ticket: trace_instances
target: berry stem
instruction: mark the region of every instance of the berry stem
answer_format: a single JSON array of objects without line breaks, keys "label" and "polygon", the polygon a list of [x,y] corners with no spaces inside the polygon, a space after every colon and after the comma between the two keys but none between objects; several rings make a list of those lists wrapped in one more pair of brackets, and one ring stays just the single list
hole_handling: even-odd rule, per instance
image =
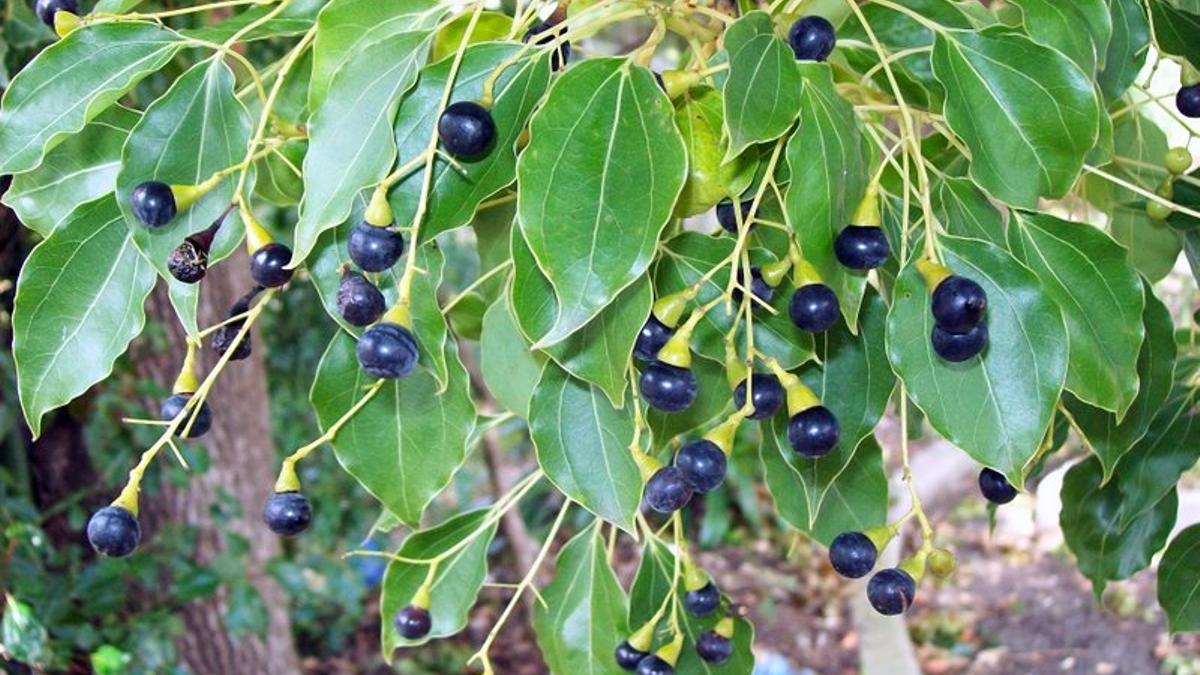
[{"label": "berry stem", "polygon": [[364,407],[372,400],[386,382],[383,378],[379,380],[369,387],[363,397],[353,404],[350,409],[331,425],[320,437],[296,450],[283,461],[279,475],[275,484],[275,492],[300,491],[300,483],[295,469],[295,465],[325,443],[334,441],[341,428],[347,423]]}]

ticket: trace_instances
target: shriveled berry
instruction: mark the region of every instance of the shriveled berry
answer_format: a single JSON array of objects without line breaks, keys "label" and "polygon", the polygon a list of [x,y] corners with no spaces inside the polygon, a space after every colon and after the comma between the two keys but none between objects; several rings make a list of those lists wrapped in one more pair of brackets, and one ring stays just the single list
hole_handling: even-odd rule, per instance
[{"label": "shriveled berry", "polygon": [[292,252],[290,248],[277,242],[272,242],[261,247],[251,255],[250,273],[255,282],[264,287],[271,288],[283,286],[293,277],[293,270],[286,268],[292,257]]},{"label": "shriveled berry", "polygon": [[931,310],[936,324],[944,330],[955,333],[966,333],[976,326],[982,319],[986,311],[988,302],[986,293],[982,287],[972,279],[957,275],[951,275],[940,282],[934,290],[931,297]]},{"label": "shriveled berry", "polygon": [[[723,229],[732,234],[736,234],[738,230],[737,216],[735,212],[733,203],[730,199],[717,203],[716,210],[716,215],[718,222]],[[753,204],[752,200],[739,201],[741,213],[741,218],[743,223],[749,220]]]},{"label": "shriveled berry", "polygon": [[407,328],[394,323],[380,323],[370,328],[361,335],[357,347],[357,355],[360,365],[365,372],[374,377],[389,379],[395,379],[407,376],[415,369],[419,359],[419,350],[415,337]]},{"label": "shriveled berry", "polygon": [[844,532],[835,537],[829,548],[829,557],[832,567],[843,577],[855,579],[865,576],[873,569],[877,559],[878,551],[872,540],[861,532]]},{"label": "shriveled berry", "polygon": [[675,463],[695,492],[706,493],[720,486],[724,480],[727,469],[727,458],[722,449],[710,440],[700,439],[684,445],[679,451]]},{"label": "shriveled berry", "polygon": [[674,329],[666,326],[656,317],[652,313],[640,331],[634,346],[634,357],[644,362],[656,361],[658,353],[674,333]]},{"label": "shriveled berry", "polygon": [[888,568],[876,573],[868,583],[867,593],[869,602],[876,611],[883,615],[890,616],[902,614],[907,611],[915,599],[916,585],[912,577],[902,569],[896,568]]},{"label": "shriveled berry", "polygon": [[263,520],[270,530],[279,535],[292,536],[300,533],[307,529],[311,522],[313,514],[311,504],[301,493],[294,491],[274,492],[264,504],[263,513]]},{"label": "shriveled berry", "polygon": [[119,506],[107,506],[94,513],[87,524],[87,537],[94,550],[103,555],[110,557],[124,557],[133,552],[140,543],[141,535],[140,525],[136,517],[128,510]]},{"label": "shriveled berry", "polygon": [[177,212],[175,197],[169,185],[156,181],[148,181],[135,186],[131,192],[130,201],[134,216],[147,227],[155,228],[163,226],[172,221]]},{"label": "shriveled berry", "polygon": [[986,346],[988,334],[988,329],[986,321],[981,321],[965,333],[955,333],[947,331],[935,325],[931,333],[931,341],[934,351],[944,360],[955,363],[966,361],[981,353]]},{"label": "shriveled berry", "polygon": [[848,225],[839,234],[834,243],[835,255],[843,266],[853,269],[864,270],[878,268],[886,262],[890,254],[890,246],[885,232],[881,227]]},{"label": "shriveled berry", "polygon": [[439,117],[437,128],[439,137],[442,143],[451,154],[460,159],[474,158],[484,153],[490,146],[494,140],[496,133],[495,123],[489,110],[474,101],[458,101],[448,106]]},{"label": "shriveled berry", "polygon": [[368,272],[380,272],[391,269],[404,253],[405,243],[401,233],[382,227],[377,227],[361,221],[352,228],[347,244],[349,258],[361,269]]},{"label": "shriveled berry", "polygon": [[[223,356],[233,345],[244,322],[239,321],[223,325],[214,332],[211,344],[218,356]],[[252,350],[251,336],[248,331],[236,346],[230,358],[231,361],[243,360],[250,357]]]},{"label": "shriveled berry", "polygon": [[815,406],[806,409],[793,416],[789,422],[788,431],[789,442],[795,452],[805,457],[814,458],[826,455],[837,445],[840,439],[840,427],[836,416],[825,406]]},{"label": "shriveled berry", "polygon": [[836,32],[834,26],[822,16],[810,15],[802,17],[793,23],[788,32],[788,42],[792,49],[796,59],[806,61],[825,61],[832,52],[836,44]]},{"label": "shriveled berry", "polygon": [[428,610],[410,605],[397,612],[394,622],[395,628],[400,635],[409,640],[418,640],[424,638],[430,633],[432,626],[432,618]]},{"label": "shriveled berry", "polygon": [[[212,422],[211,411],[206,401],[201,403],[199,409],[188,414],[177,428],[176,435],[181,437],[194,438],[200,437],[210,430]],[[183,411],[192,394],[173,394],[163,402],[160,412],[160,419],[167,421],[173,420]],[[189,430],[187,434],[183,434],[185,430]]]},{"label": "shriveled berry", "polygon": [[693,494],[693,489],[679,468],[672,466],[660,468],[650,479],[645,486],[645,501],[650,508],[660,513],[670,514],[684,507],[690,500]]},{"label": "shriveled berry", "polygon": [[840,306],[836,293],[828,286],[822,283],[809,283],[795,290],[789,302],[789,315],[793,323],[802,330],[813,333],[825,332],[836,323],[840,315]]},{"label": "shriveled berry", "polygon": [[35,7],[35,12],[39,19],[47,26],[54,30],[54,18],[58,11],[63,11],[78,15],[79,13],[79,7],[78,0],[37,0]]},{"label": "shriveled berry", "polygon": [[703,661],[716,665],[720,665],[729,661],[732,656],[733,650],[733,641],[711,630],[701,634],[697,640],[696,645],[697,654]]},{"label": "shriveled berry", "polygon": [[990,468],[985,467],[979,475],[978,482],[981,493],[988,501],[1000,505],[1007,504],[1014,500],[1018,493],[1003,474]]},{"label": "shriveled berry", "polygon": [[197,283],[206,276],[208,261],[208,251],[200,248],[191,240],[187,239],[172,251],[167,260],[168,270],[173,277],[182,283],[191,284]]},{"label": "shriveled berry", "polygon": [[684,600],[685,609],[694,616],[702,617],[710,614],[720,606],[721,595],[719,590],[714,583],[710,582],[698,590],[686,592]]},{"label": "shriveled berry", "polygon": [[[763,302],[769,305],[772,301],[775,288],[768,284],[763,277],[761,268],[757,266],[753,266],[750,270],[751,276],[750,287],[754,296]],[[734,289],[731,295],[732,299],[735,304],[740,304],[743,298],[743,294],[740,287]],[[744,275],[739,267],[738,278],[740,282],[739,286],[746,286]],[[756,302],[753,307],[757,308],[758,304]]]},{"label": "shriveled berry", "polygon": [[386,302],[382,293],[374,284],[359,273],[348,270],[343,273],[337,295],[337,305],[340,315],[350,324],[361,327],[373,324],[381,317],[386,308]]},{"label": "shriveled berry", "polygon": [[1200,118],[1200,84],[1196,84],[1189,86],[1181,87],[1176,96],[1176,105],[1179,112],[1183,115],[1190,118]]},{"label": "shriveled berry", "polygon": [[[749,418],[755,420],[761,420],[773,417],[782,407],[786,397],[784,390],[778,379],[775,375],[767,373],[754,373],[751,378],[753,411]],[[744,407],[746,402],[747,381],[743,380],[734,391],[734,402],[737,409]]]},{"label": "shriveled berry", "polygon": [[683,411],[690,407],[697,397],[697,383],[694,375],[690,369],[679,368],[660,362],[655,362],[646,367],[640,378],[640,390],[647,403],[658,410],[670,413]]},{"label": "shriveled berry", "polygon": [[[550,44],[560,35],[566,31],[566,26],[562,24],[551,24],[547,22],[539,22],[527,31],[522,38],[522,42],[528,43],[532,38],[536,45]],[[558,71],[568,62],[571,52],[571,45],[569,41],[562,41],[551,57],[551,67],[552,71]]]},{"label": "shriveled berry", "polygon": [[663,659],[656,655],[651,655],[642,660],[638,665],[636,671],[637,675],[675,675],[675,671],[673,666]]},{"label": "shriveled berry", "polygon": [[624,670],[632,672],[635,671],[639,663],[648,656],[648,654],[633,647],[628,641],[623,641],[616,649],[614,654],[617,665]]}]

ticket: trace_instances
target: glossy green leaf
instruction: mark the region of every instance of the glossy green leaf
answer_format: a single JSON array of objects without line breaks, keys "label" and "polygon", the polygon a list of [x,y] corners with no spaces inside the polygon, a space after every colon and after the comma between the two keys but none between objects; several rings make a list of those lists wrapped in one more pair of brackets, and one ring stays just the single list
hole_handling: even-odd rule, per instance
[{"label": "glossy green leaf", "polygon": [[1043,291],[1058,304],[1066,323],[1070,349],[1066,387],[1080,399],[1123,417],[1138,393],[1137,359],[1145,333],[1142,322],[1143,290],[1140,278],[1126,259],[1125,250],[1101,230],[1088,224],[1065,221],[1049,215],[1016,213],[1009,235],[1010,250],[1039,277]]},{"label": "glossy green leaf", "polygon": [[829,67],[823,64],[805,64],[798,67],[804,78],[803,101],[799,127],[788,143],[786,154],[791,177],[785,198],[788,221],[794,228],[805,258],[819,271],[825,283],[837,293],[845,320],[854,331],[866,282],[866,274],[843,267],[834,256],[833,243],[841,229],[850,224],[850,219],[867,187],[869,154],[851,105],[837,95]]},{"label": "glossy green leaf", "polygon": [[633,520],[641,499],[642,481],[630,450],[633,434],[633,420],[628,411],[615,409],[599,389],[574,378],[553,363],[547,363],[530,402],[528,418],[531,438],[536,448],[538,461],[549,478],[559,490],[601,518],[633,532]]},{"label": "glossy green leaf", "polygon": [[1085,156],[1098,139],[1100,110],[1093,82],[1082,70],[1061,53],[1017,34],[991,29],[980,32],[948,31],[936,37],[932,61],[935,75],[946,89],[945,118],[951,130],[963,140],[971,152],[970,174],[977,184],[999,199],[1015,206],[1035,208],[1039,197],[1061,197],[1069,191],[1080,174]]},{"label": "glossy green leaf", "polygon": [[1003,472],[1014,485],[1023,485],[1023,468],[1035,454],[1049,427],[1051,414],[1060,396],[1066,375],[1068,358],[1067,334],[1059,308],[1042,288],[1036,276],[1004,250],[986,242],[942,236],[939,240],[946,263],[953,271],[977,281],[988,295],[989,342],[982,356],[955,365],[935,355],[929,341],[934,322],[929,307],[931,294],[913,264],[906,266],[898,278],[888,322],[887,345],[890,360],[897,374],[906,382],[909,395],[939,433],[981,463]]},{"label": "glossy green leaf", "polygon": [[18,600],[10,594],[6,593],[6,600],[3,618],[0,622],[0,638],[7,656],[21,663],[36,666],[42,665],[50,655],[50,643],[49,636],[45,628],[27,604]]},{"label": "glossy green leaf", "polygon": [[1097,82],[1106,99],[1112,101],[1124,94],[1133,83],[1144,65],[1149,51],[1150,37],[1149,25],[1145,9],[1140,0],[1107,0],[1113,29],[1112,36],[1105,54],[1103,67],[1098,74]]},{"label": "glossy green leaf", "polygon": [[[407,377],[387,383],[338,433],[333,445],[338,461],[363,487],[406,524],[416,527],[428,502],[447,485],[467,454],[467,439],[475,423],[475,407],[471,400],[467,373],[455,355],[455,345],[450,340],[444,347],[451,363],[447,385],[443,388],[429,372],[420,368]],[[374,381],[360,370],[355,353],[356,341],[345,332],[337,332],[322,358],[310,395],[320,426],[326,430],[358,401]]]},{"label": "glossy green leaf", "polygon": [[1182,244],[1177,233],[1163,222],[1151,219],[1142,207],[1119,205],[1114,210],[1110,226],[1111,235],[1125,247],[1130,261],[1137,270],[1151,282],[1157,282],[1166,277],[1174,267],[1182,248]]},{"label": "glossy green leaf", "polygon": [[398,633],[394,625],[395,615],[411,602],[414,595],[427,578],[429,566],[393,560],[389,563],[382,583],[380,597],[381,646],[385,659],[389,660],[396,648],[420,645],[434,639],[455,635],[466,627],[470,610],[475,603],[487,573],[487,554],[500,520],[484,525],[491,509],[481,509],[457,515],[436,526],[409,534],[395,555],[412,560],[425,560],[444,554],[455,546],[462,546],[439,563],[430,588],[432,627],[428,636],[414,641],[406,639]]},{"label": "glossy green leaf", "polygon": [[[484,11],[479,14],[467,44],[475,44],[490,41],[498,41],[506,39],[512,30],[513,18],[503,13],[491,11]],[[439,30],[435,37],[431,59],[437,61],[452,55],[457,51],[461,44],[467,28],[472,19],[472,12],[463,12]]]},{"label": "glossy green leaf", "polygon": [[136,249],[114,198],[110,195],[77,208],[58,231],[31,251],[18,280],[13,318],[13,351],[22,410],[35,438],[40,432],[42,415],[67,403],[110,374],[115,361],[142,330],[145,320],[143,305],[156,280],[153,270]]},{"label": "glossy green leaf", "polygon": [[76,31],[43,51],[15,77],[5,92],[0,110],[0,175],[20,173],[38,167],[47,152],[70,135],[78,132],[141,80],[165,65],[183,45],[178,35],[157,25],[130,22],[100,24]]},{"label": "glossy green leaf", "polygon": [[[282,37],[296,36],[306,33],[312,26],[326,0],[293,0],[269,20],[263,21],[264,17],[279,8],[273,3],[247,9],[215,25],[207,25],[183,31],[183,35],[190,38],[222,43],[240,33],[239,43]],[[242,32],[252,24],[257,24],[248,31]]]},{"label": "glossy green leaf", "polygon": [[936,216],[948,233],[957,236],[980,239],[999,245],[1005,245],[1006,240],[1004,215],[988,198],[985,194],[968,179],[962,178],[948,178],[943,181],[933,196],[933,204]]},{"label": "glossy green leaf", "polygon": [[522,417],[527,416],[530,399],[544,367],[545,357],[539,352],[533,351],[518,329],[508,301],[502,299],[492,304],[484,316],[481,340],[481,369],[483,378],[489,392],[508,410]]},{"label": "glossy green leaf", "polygon": [[1168,399],[1157,412],[1144,436],[1130,451],[1118,467],[1116,482],[1122,493],[1122,509],[1117,522],[1126,527],[1141,513],[1148,510],[1169,491],[1173,489],[1183,474],[1194,466],[1200,458],[1200,417],[1195,407],[1195,395],[1188,384],[1179,384],[1171,393]]},{"label": "glossy green leaf", "polygon": [[308,145],[306,140],[293,140],[285,143],[272,153],[255,163],[257,179],[255,187],[256,194],[277,206],[284,207],[297,206],[302,199],[303,189],[302,168]]},{"label": "glossy green leaf", "polygon": [[3,195],[3,202],[15,211],[22,223],[44,237],[49,236],[63,224],[76,207],[113,192],[120,163],[121,151],[130,131],[140,118],[140,113],[115,105],[91,122],[79,133],[70,137],[47,153],[44,161],[37,169],[14,176],[10,187]]},{"label": "glossy green leaf", "polygon": [[1147,4],[1150,7],[1155,38],[1157,45],[1162,52],[1186,59],[1195,67],[1200,67],[1200,42],[1197,38],[1200,33],[1200,11],[1187,11],[1173,6],[1162,0],[1149,0]]},{"label": "glossy green leaf", "polygon": [[1073,0],[1069,2],[1056,2],[1052,0],[1011,0],[1013,4],[1021,9],[1026,32],[1038,42],[1057,49],[1074,61],[1086,73],[1094,73],[1098,65],[1103,67],[1113,30],[1113,21],[1105,0]]},{"label": "glossy green leaf", "polygon": [[1166,614],[1170,633],[1200,630],[1200,566],[1196,566],[1196,556],[1200,548],[1200,525],[1194,525],[1182,531],[1172,540],[1159,564],[1157,584],[1157,599]]},{"label": "glossy green leaf", "polygon": [[616,647],[627,637],[627,599],[608,563],[604,542],[600,534],[600,521],[596,521],[569,541],[559,553],[554,581],[542,590],[541,596],[545,602],[535,604],[533,623],[538,645],[551,672],[578,675],[621,674],[613,658]]},{"label": "glossy green leaf", "polygon": [[726,127],[729,140],[726,159],[734,158],[752,144],[776,139],[783,135],[794,122],[804,103],[801,94],[803,84],[791,49],[775,33],[771,16],[764,12],[756,11],[743,16],[728,27],[723,37],[724,47],[729,55],[729,73],[723,89]]},{"label": "glossy green leaf", "polygon": [[648,71],[620,58],[596,58],[575,65],[559,76],[531,126],[531,138],[518,163],[518,207],[520,228],[540,268],[552,284],[559,306],[554,326],[535,346],[553,345],[574,333],[614,300],[620,292],[642,276],[654,256],[659,237],[672,212],[687,173],[683,143],[673,121],[672,106]]},{"label": "glossy green leaf", "polygon": [[741,194],[752,175],[754,152],[745,153],[727,164],[723,164],[727,142],[723,135],[724,118],[723,97],[716,89],[706,86],[692,88],[676,103],[675,122],[684,141],[688,160],[688,177],[675,210],[676,215],[683,217],[704,213],[732,194]]}]

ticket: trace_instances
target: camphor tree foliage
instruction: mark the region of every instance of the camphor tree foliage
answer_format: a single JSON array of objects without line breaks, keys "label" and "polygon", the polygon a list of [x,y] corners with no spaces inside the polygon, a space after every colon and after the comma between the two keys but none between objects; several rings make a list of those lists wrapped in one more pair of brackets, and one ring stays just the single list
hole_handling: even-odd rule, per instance
[{"label": "camphor tree foliage", "polygon": [[[160,420],[161,438],[135,459],[123,491],[87,525],[91,545],[108,556],[137,555],[139,482],[183,438],[202,436],[227,402],[206,400],[215,380],[250,350],[248,332],[273,296],[311,282],[340,330],[314,369],[311,402],[324,434],[285,458],[275,486],[263,486],[265,528],[293,537],[315,519],[296,467],[324,445],[381,505],[384,522],[417,528],[389,558],[381,602],[385,653],[461,631],[487,573],[489,546],[501,518],[542,482],[566,497],[543,547],[498,623],[529,593],[538,643],[552,672],[750,673],[753,631],[692,556],[679,509],[723,483],[732,453],[753,458],[783,520],[830,548],[831,565],[847,578],[867,577],[869,602],[884,615],[904,614],[926,575],[949,576],[955,567],[910,484],[912,511],[890,523],[883,452],[872,431],[891,403],[906,431],[913,413],[981,465],[979,489],[997,505],[1011,500],[1072,434],[1092,455],[1066,473],[1061,521],[1069,548],[1096,589],[1142,570],[1163,549],[1158,592],[1172,630],[1200,630],[1196,526],[1168,541],[1177,511],[1176,482],[1200,457],[1200,425],[1193,425],[1198,360],[1154,290],[1182,250],[1200,256],[1200,181],[1187,148],[1170,148],[1147,109],[1180,119],[1200,117],[1200,6],[1192,0],[815,1],[522,0],[496,7],[479,0],[231,0],[139,13],[138,0],[102,0],[87,13],[72,0],[37,0],[36,13],[62,37],[13,78],[0,106],[0,173],[15,176],[6,200],[43,239],[21,271],[13,319],[21,408],[35,435],[43,416],[102,380],[144,326],[143,300],[164,283],[191,344]],[[429,524],[421,516],[486,430],[504,422],[527,429],[539,466],[490,507]],[[197,283],[239,245],[251,252],[245,296],[218,326],[196,325]],[[438,239],[472,227],[481,265],[477,280],[452,297],[437,295],[447,266]],[[628,55],[572,52],[597,32],[632,22],[645,40]],[[609,563],[618,537],[636,540],[643,554],[633,587],[622,589]],[[481,410],[458,348],[477,340],[485,385],[503,410]],[[1146,93],[1139,73],[1180,65],[1183,79],[1174,101]],[[155,99],[127,105],[153,74],[181,60],[191,64]],[[888,544],[906,548],[897,568],[875,569],[876,557]],[[287,229],[265,228],[263,211],[290,207]],[[720,229],[701,231],[684,220],[714,210]],[[211,372],[195,372],[199,349],[222,355]],[[486,670],[496,627],[471,660]],[[560,549],[556,543],[585,511],[592,517]],[[539,567],[554,567],[554,581],[535,590]],[[196,24],[193,15],[217,10],[227,18]],[[911,543],[896,536],[908,521],[919,532]],[[906,439],[894,451],[909,474]]]}]

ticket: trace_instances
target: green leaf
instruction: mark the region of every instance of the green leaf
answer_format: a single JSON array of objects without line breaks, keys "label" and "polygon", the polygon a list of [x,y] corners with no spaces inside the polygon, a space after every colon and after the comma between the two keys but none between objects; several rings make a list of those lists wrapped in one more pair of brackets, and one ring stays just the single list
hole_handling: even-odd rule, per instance
[{"label": "green leaf", "polygon": [[255,187],[256,194],[277,206],[283,207],[298,206],[303,195],[303,183],[301,170],[308,145],[307,140],[292,140],[284,143],[274,152],[254,163],[257,176]]},{"label": "green leaf", "polygon": [[522,417],[527,416],[531,397],[539,379],[545,362],[544,354],[530,350],[528,343],[518,329],[508,301],[502,299],[492,304],[484,316],[481,340],[481,369],[483,378],[489,392],[508,410]]},{"label": "green leaf", "polygon": [[[472,11],[462,13],[446,24],[437,32],[433,46],[431,60],[439,61],[455,53],[458,49],[472,20]],[[471,45],[484,42],[505,40],[512,31],[513,17],[494,11],[482,11],[479,15],[468,41]]]},{"label": "green leaf", "polygon": [[1142,319],[1146,336],[1142,343],[1137,362],[1139,388],[1137,397],[1120,423],[1114,414],[1086,404],[1072,397],[1066,397],[1065,403],[1077,428],[1085,442],[1102,464],[1105,483],[1111,478],[1118,461],[1146,434],[1152,418],[1161,408],[1170,393],[1175,365],[1176,347],[1174,340],[1174,327],[1169,310],[1155,297],[1149,284],[1143,282],[1146,301]]},{"label": "green leaf", "polygon": [[[309,125],[309,147],[303,169],[305,190],[295,231],[294,262],[306,259],[322,232],[345,221],[359,192],[375,184],[386,176],[397,155],[391,128],[401,97],[415,82],[418,69],[424,64],[432,37],[429,30],[414,29],[384,37],[353,52],[328,83],[328,98],[321,106],[312,105],[314,113]],[[318,61],[314,60],[312,82],[318,82]]]},{"label": "green leaf", "polygon": [[411,602],[415,594],[427,577],[429,566],[393,560],[389,563],[384,577],[380,596],[381,644],[385,660],[389,660],[396,648],[423,644],[433,639],[456,635],[466,626],[469,612],[475,603],[487,573],[487,553],[498,527],[499,519],[485,526],[492,509],[481,509],[457,515],[434,527],[407,535],[396,555],[411,560],[426,560],[443,554],[457,546],[462,546],[439,563],[430,588],[432,629],[426,637],[414,641],[408,640],[399,634],[394,625],[395,615]]},{"label": "green leaf", "polygon": [[1006,240],[1004,215],[973,182],[965,178],[948,178],[943,181],[933,196],[933,205],[936,217],[944,226],[946,231],[955,236],[979,239],[1003,246]]},{"label": "green leaf", "polygon": [[1059,308],[1042,289],[1037,277],[1004,250],[987,242],[949,237],[939,237],[946,263],[954,272],[976,280],[988,294],[988,344],[982,356],[959,364],[946,362],[934,353],[929,341],[934,322],[929,308],[930,293],[914,265],[907,265],[898,278],[888,322],[887,342],[889,358],[896,372],[907,385],[909,395],[939,433],[981,463],[1003,472],[1015,486],[1023,485],[1023,468],[1036,452],[1049,428],[1052,411],[1062,392],[1068,361],[1067,336]]},{"label": "green leaf", "polygon": [[59,230],[32,250],[19,277],[13,317],[13,350],[22,410],[35,438],[39,434],[43,414],[67,403],[110,374],[116,359],[124,353],[130,341],[140,333],[145,321],[144,302],[156,282],[153,270],[136,249],[114,198],[110,195],[77,208]]},{"label": "green leaf", "polygon": [[723,97],[717,90],[707,86],[693,87],[676,103],[675,122],[684,141],[688,160],[688,178],[675,210],[676,216],[685,217],[706,212],[731,195],[741,193],[753,177],[755,153],[745,153],[730,163],[723,164],[727,140],[723,135],[724,122]]},{"label": "green leaf", "polygon": [[843,314],[852,331],[856,330],[858,311],[866,284],[866,274],[843,267],[834,256],[833,243],[841,229],[849,224],[852,213],[862,198],[867,186],[869,155],[851,105],[837,95],[829,67],[823,64],[803,64],[797,67],[804,78],[800,126],[788,142],[787,157],[791,178],[785,197],[785,211],[803,249],[804,255],[838,296]]},{"label": "green leaf", "polygon": [[1094,73],[1098,65],[1103,67],[1109,43],[1113,33],[1113,21],[1105,0],[1074,0],[1070,2],[1056,2],[1052,0],[1011,0],[1013,4],[1021,9],[1026,32],[1036,41],[1059,50],[1078,65],[1086,73]]},{"label": "green leaf", "polygon": [[[237,41],[241,43],[277,37],[286,37],[300,35],[311,29],[325,0],[293,0],[271,19],[242,34]],[[251,24],[261,21],[266,15],[279,8],[275,5],[268,4],[264,6],[250,8],[214,25],[207,25],[182,31],[185,37],[219,43],[222,43]]]},{"label": "green leaf", "polygon": [[683,143],[674,124],[671,104],[648,71],[621,58],[596,58],[575,65],[559,76],[531,125],[531,140],[518,162],[520,228],[539,266],[551,283],[560,308],[553,327],[534,347],[556,344],[582,327],[644,273],[654,256],[659,237],[672,212],[687,173]]},{"label": "green leaf", "polygon": [[1123,495],[1118,521],[1123,526],[1128,526],[1134,518],[1153,507],[1155,503],[1175,487],[1182,475],[1194,466],[1200,458],[1200,422],[1195,405],[1195,395],[1188,384],[1178,384],[1152,421],[1147,432],[1120,463],[1117,483]]},{"label": "green leaf", "polygon": [[598,516],[630,532],[641,499],[642,481],[630,450],[633,434],[633,422],[629,412],[615,409],[599,389],[574,378],[553,363],[547,363],[530,402],[528,418],[531,438],[536,448],[538,461],[549,478],[560,491]]},{"label": "green leaf", "polygon": [[558,555],[555,580],[540,593],[545,603],[535,603],[533,622],[538,645],[551,672],[578,675],[621,674],[613,658],[616,647],[628,636],[626,597],[607,561],[607,554],[600,533],[601,521],[597,521],[569,541]]},{"label": "green leaf", "polygon": [[10,594],[6,593],[6,603],[2,621],[0,621],[0,636],[7,657],[23,663],[36,666],[43,664],[50,655],[49,635],[27,604],[18,600]]},{"label": "green leaf", "polygon": [[70,135],[78,132],[144,78],[169,62],[183,45],[177,34],[152,24],[121,22],[101,24],[77,30],[43,51],[16,76],[5,93],[0,111],[0,175],[22,173],[40,165],[46,153]]},{"label": "green leaf", "polygon": [[1167,616],[1168,626],[1171,633],[1200,630],[1200,567],[1195,564],[1197,551],[1200,551],[1200,525],[1194,525],[1182,531],[1172,540],[1159,564],[1157,584],[1157,598]]},{"label": "green leaf", "polygon": [[[1160,127],[1144,115],[1137,113],[1131,113],[1117,118],[1113,124],[1113,151],[1112,162],[1105,165],[1105,169],[1117,177],[1151,190],[1157,187],[1164,175],[1160,167],[1169,147],[1168,139]],[[1113,202],[1130,203],[1145,200],[1142,196],[1096,175],[1088,174],[1085,184],[1089,199],[1095,201],[1100,209],[1108,210],[1109,204],[1105,203],[1103,197],[1107,196]],[[1094,195],[1102,197],[1098,200],[1093,200]]]},{"label": "green leaf", "polygon": [[1103,67],[1098,74],[1097,82],[1107,101],[1112,101],[1123,95],[1133,83],[1145,63],[1150,42],[1150,29],[1144,6],[1140,0],[1107,0],[1111,17],[1113,32],[1105,55]]},{"label": "green leaf", "polygon": [[1110,226],[1111,235],[1125,247],[1131,264],[1152,283],[1162,280],[1171,272],[1182,249],[1182,244],[1177,233],[1162,222],[1151,219],[1142,207],[1119,205],[1114,210]]},{"label": "green leaf", "polygon": [[3,202],[16,212],[22,224],[47,238],[63,224],[76,207],[113,192],[120,163],[121,151],[130,131],[140,118],[140,113],[115,105],[87,125],[82,132],[71,137],[47,153],[44,161],[37,169],[14,176],[10,188],[3,194]]},{"label": "green leaf", "polygon": [[[408,526],[416,526],[427,503],[446,486],[466,456],[467,439],[475,423],[475,407],[470,398],[468,376],[455,354],[452,340],[444,348],[452,365],[445,389],[423,368],[408,377],[385,383],[376,396],[342,427],[332,445],[339,462],[370,493]],[[319,365],[310,398],[323,431],[340,418],[363,396],[372,380],[359,369],[355,351],[356,341],[349,335],[340,331],[332,340]]]},{"label": "green leaf", "polygon": [[1157,45],[1162,52],[1188,60],[1195,67],[1200,67],[1200,40],[1196,40],[1200,32],[1200,13],[1177,8],[1161,0],[1149,0],[1148,4],[1150,8],[1155,37]]},{"label": "green leaf", "polygon": [[945,116],[950,129],[965,142],[972,154],[970,173],[978,185],[1003,201],[1018,207],[1035,208],[1039,197],[1057,198],[1066,194],[1078,178],[1084,159],[1098,138],[1100,109],[1094,85],[1085,73],[1061,53],[1022,36],[995,28],[980,32],[946,31],[936,37],[932,61],[935,75],[946,89]]},{"label": "green leaf", "polygon": [[1013,226],[1009,228],[1010,251],[1039,277],[1043,291],[1059,305],[1066,323],[1070,349],[1066,388],[1084,401],[1117,414],[1122,419],[1138,393],[1137,361],[1144,335],[1142,312],[1145,302],[1140,278],[1128,262],[1123,248],[1101,230],[1088,224],[1065,221],[1046,214],[1023,214],[1018,212]]},{"label": "green leaf", "polygon": [[752,144],[776,139],[783,135],[794,122],[804,103],[801,94],[803,85],[792,50],[776,36],[771,16],[759,10],[745,15],[727,28],[723,40],[729,59],[730,68],[723,90],[726,127],[729,139],[726,160],[732,159]]}]

